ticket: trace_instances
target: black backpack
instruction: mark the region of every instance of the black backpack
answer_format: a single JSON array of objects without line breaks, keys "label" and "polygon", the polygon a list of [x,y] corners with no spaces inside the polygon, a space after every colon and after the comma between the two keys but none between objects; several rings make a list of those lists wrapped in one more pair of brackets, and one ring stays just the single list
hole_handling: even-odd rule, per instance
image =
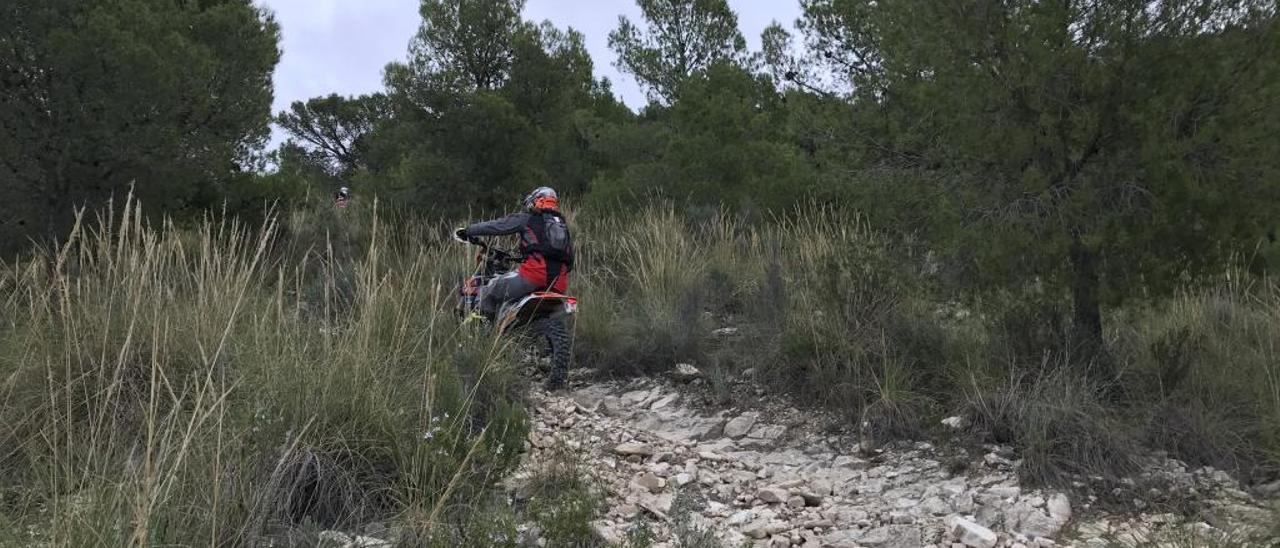
[{"label": "black backpack", "polygon": [[563,216],[558,213],[549,211],[531,214],[528,227],[535,240],[529,244],[525,254],[531,252],[541,254],[547,262],[547,280],[548,286],[553,285],[565,267],[572,271],[574,263],[572,237]]}]

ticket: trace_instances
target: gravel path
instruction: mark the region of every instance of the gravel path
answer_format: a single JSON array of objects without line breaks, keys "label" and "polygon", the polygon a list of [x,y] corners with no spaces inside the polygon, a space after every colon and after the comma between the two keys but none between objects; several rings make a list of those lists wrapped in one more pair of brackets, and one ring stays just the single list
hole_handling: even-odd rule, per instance
[{"label": "gravel path", "polygon": [[1063,492],[1027,489],[1018,483],[1014,455],[1008,448],[991,447],[978,463],[953,473],[944,454],[928,443],[901,444],[865,454],[847,448],[858,446],[856,438],[812,435],[814,429],[796,409],[711,413],[693,404],[690,392],[677,383],[641,380],[629,382],[597,384],[554,395],[531,394],[534,425],[521,469],[504,483],[520,499],[524,483],[551,456],[570,449],[607,497],[607,511],[593,527],[605,540],[618,545],[639,522],[645,522],[659,546],[866,547],[998,547],[1143,545],[1158,538],[1177,538],[1204,545],[1251,524],[1265,524],[1272,515],[1263,501],[1244,491],[1227,475],[1210,469],[1190,470],[1176,461],[1154,457],[1146,476],[1160,478],[1170,489],[1185,488],[1202,499],[1194,516],[1138,511],[1145,504],[1136,498],[1134,512],[1122,517],[1096,511],[1090,500],[1078,501]]}]

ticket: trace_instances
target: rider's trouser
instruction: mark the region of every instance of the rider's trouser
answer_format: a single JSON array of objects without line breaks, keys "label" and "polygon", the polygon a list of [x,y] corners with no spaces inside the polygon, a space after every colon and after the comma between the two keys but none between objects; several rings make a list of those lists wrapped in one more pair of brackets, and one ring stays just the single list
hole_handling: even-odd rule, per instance
[{"label": "rider's trouser", "polygon": [[495,315],[498,309],[503,303],[521,298],[536,291],[537,287],[530,283],[517,272],[512,272],[496,278],[480,290],[480,310],[482,314],[491,317]]}]

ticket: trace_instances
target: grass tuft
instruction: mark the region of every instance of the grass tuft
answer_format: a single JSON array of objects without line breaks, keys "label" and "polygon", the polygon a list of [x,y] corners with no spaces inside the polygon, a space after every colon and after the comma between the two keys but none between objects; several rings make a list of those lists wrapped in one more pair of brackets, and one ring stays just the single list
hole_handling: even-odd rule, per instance
[{"label": "grass tuft", "polygon": [[976,382],[969,387],[967,416],[971,418],[970,433],[983,442],[1013,445],[1023,462],[1018,471],[1023,480],[1034,485],[1054,484],[1066,485],[1090,476],[1099,476],[1112,480],[1129,476],[1137,470],[1139,451],[1133,436],[1104,404],[1104,389],[1091,383],[1073,369],[1063,364],[1049,362],[1039,374],[1009,380],[995,387]]},{"label": "grass tuft", "polygon": [[594,531],[590,523],[598,517],[603,501],[603,496],[591,482],[578,454],[562,448],[555,456],[544,463],[541,468],[530,478],[531,498],[529,514],[540,529],[542,538],[550,546],[583,547],[602,547],[606,545]]}]

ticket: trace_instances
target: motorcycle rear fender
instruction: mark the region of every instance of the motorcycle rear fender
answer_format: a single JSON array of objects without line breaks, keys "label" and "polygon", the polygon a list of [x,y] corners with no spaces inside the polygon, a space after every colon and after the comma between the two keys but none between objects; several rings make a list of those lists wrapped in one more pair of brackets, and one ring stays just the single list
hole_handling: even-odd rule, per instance
[{"label": "motorcycle rear fender", "polygon": [[552,292],[536,292],[504,306],[500,314],[502,319],[500,323],[501,329],[505,329],[514,324],[519,323],[543,316],[554,318],[575,314],[579,305],[576,298]]}]

